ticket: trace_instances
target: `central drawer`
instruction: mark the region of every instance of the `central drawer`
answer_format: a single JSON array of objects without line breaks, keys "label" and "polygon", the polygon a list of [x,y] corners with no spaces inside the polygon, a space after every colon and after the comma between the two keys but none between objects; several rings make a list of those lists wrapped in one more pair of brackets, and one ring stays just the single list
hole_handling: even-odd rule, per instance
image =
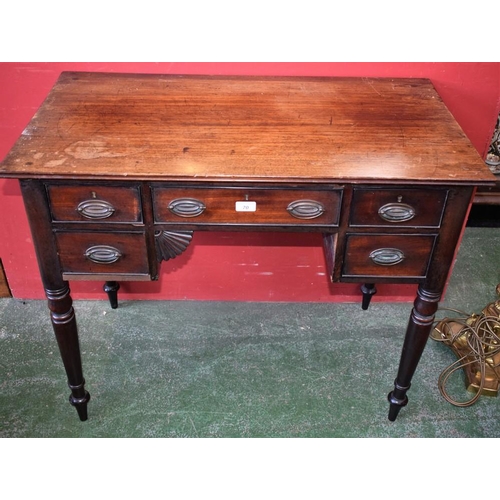
[{"label": "central drawer", "polygon": [[206,188],[181,187],[153,187],[153,201],[155,222],[160,223],[210,224],[283,225],[295,226],[299,225],[310,226],[338,226],[342,193],[341,188],[309,189],[257,188],[228,187]]}]

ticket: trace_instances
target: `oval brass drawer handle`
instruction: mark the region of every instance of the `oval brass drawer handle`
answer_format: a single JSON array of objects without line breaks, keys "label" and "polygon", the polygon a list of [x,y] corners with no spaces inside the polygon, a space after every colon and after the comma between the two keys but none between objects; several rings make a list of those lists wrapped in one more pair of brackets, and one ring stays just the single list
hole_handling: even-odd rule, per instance
[{"label": "oval brass drawer handle", "polygon": [[168,207],[169,210],[174,214],[181,217],[196,217],[200,215],[205,211],[206,207],[204,203],[196,199],[190,198],[180,198],[171,201]]},{"label": "oval brass drawer handle", "polygon": [[369,257],[375,264],[383,266],[390,266],[395,265],[401,263],[405,259],[405,255],[401,250],[393,248],[382,248],[374,250],[370,253]]},{"label": "oval brass drawer handle", "polygon": [[415,209],[411,206],[407,204],[403,203],[389,203],[379,208],[378,213],[381,218],[389,222],[405,222],[410,220],[414,218],[416,214]]},{"label": "oval brass drawer handle", "polygon": [[324,206],[319,202],[312,200],[297,200],[292,202],[288,205],[287,210],[289,214],[296,218],[301,219],[313,219],[318,217],[322,215],[325,211]]},{"label": "oval brass drawer handle", "polygon": [[108,201],[93,199],[82,201],[78,206],[77,210],[83,217],[91,219],[104,219],[109,217],[114,214],[115,208]]},{"label": "oval brass drawer handle", "polygon": [[84,254],[87,259],[95,263],[100,264],[111,264],[118,261],[122,256],[121,252],[117,249],[111,246],[103,245],[97,245],[88,248]]}]

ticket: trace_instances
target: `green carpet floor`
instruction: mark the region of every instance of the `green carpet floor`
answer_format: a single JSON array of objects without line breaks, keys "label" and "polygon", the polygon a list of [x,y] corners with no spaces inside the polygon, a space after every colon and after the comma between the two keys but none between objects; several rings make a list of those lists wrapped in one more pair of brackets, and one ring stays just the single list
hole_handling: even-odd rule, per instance
[{"label": "green carpet floor", "polygon": [[[387,420],[387,394],[392,388],[411,304],[373,304],[368,311],[362,311],[359,304],[298,304],[205,302],[122,301],[118,310],[112,310],[106,301],[75,301],[87,387],[92,398],[89,404],[89,420],[81,423],[68,401],[69,391],[49,320],[45,301],[0,300],[0,437],[411,437],[500,437],[500,399],[483,397],[471,408],[456,408],[443,399],[436,384],[440,372],[456,359],[447,347],[429,340],[409,393],[410,402],[393,424]],[[478,312],[489,302],[496,299],[495,288],[500,281],[500,231],[494,228],[468,227],[443,306]],[[449,387],[456,398],[469,399],[459,374]]]}]

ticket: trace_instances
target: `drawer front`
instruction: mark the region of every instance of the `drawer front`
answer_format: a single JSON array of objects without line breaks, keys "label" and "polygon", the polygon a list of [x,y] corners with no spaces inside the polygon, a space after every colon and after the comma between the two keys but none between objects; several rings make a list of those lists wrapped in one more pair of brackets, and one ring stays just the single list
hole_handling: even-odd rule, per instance
[{"label": "drawer front", "polygon": [[342,189],[332,189],[326,190],[284,189],[204,188],[166,188],[158,187],[153,189],[153,198],[155,221],[159,223],[166,222],[193,224],[251,224],[278,225],[305,225],[310,226],[321,225],[338,226]]},{"label": "drawer front", "polygon": [[352,209],[350,220],[350,226],[369,227],[386,226],[439,227],[447,198],[447,190],[421,189],[374,189],[358,188],[353,191]]},{"label": "drawer front", "polygon": [[342,276],[347,277],[363,276],[373,278],[381,277],[402,278],[424,278],[427,273],[428,266],[433,249],[436,235],[405,235],[401,234],[391,235],[347,235],[347,237]]},{"label": "drawer front", "polygon": [[49,197],[53,221],[66,222],[119,222],[136,223],[142,221],[139,187],[113,187],[94,185],[80,185],[76,186],[58,185],[48,185],[47,189]]},{"label": "drawer front", "polygon": [[149,271],[145,237],[144,233],[135,233],[57,232],[56,237],[61,266],[63,273],[88,274],[117,274],[148,275]]}]

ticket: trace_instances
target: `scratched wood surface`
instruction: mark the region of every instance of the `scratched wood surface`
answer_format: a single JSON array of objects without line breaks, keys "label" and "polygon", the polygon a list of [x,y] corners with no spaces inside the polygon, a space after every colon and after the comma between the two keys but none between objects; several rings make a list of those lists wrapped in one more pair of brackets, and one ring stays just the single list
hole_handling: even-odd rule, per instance
[{"label": "scratched wood surface", "polygon": [[64,72],[51,92],[0,167],[0,176],[26,178],[33,176],[57,178],[170,179],[291,181],[371,181],[375,180],[460,183],[493,181],[493,177],[428,80],[419,79],[207,77]]}]

